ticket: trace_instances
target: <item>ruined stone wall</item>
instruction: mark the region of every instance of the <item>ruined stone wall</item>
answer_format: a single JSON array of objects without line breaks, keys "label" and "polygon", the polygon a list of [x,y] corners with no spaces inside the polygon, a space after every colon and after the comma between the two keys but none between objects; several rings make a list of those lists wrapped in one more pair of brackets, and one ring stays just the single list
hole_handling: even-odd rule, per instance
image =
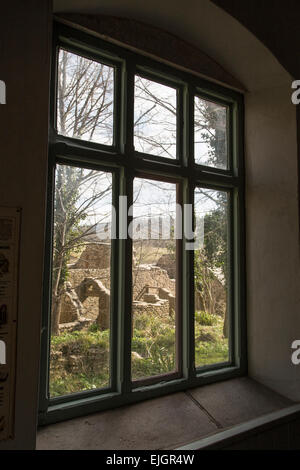
[{"label": "ruined stone wall", "polygon": [[[100,269],[83,269],[69,268],[68,281],[74,290],[79,294],[79,287],[86,278],[98,278],[106,289],[110,290],[110,268]],[[86,318],[95,321],[97,320],[99,313],[99,297],[92,295],[90,295],[83,299],[82,300],[82,310],[81,314]],[[74,308],[67,296],[64,294],[62,301],[60,323],[66,323],[75,321],[76,319]]]},{"label": "ruined stone wall", "polygon": [[176,266],[175,255],[171,254],[163,254],[159,259],[156,264],[159,267],[166,270],[171,280],[176,278]]},{"label": "ruined stone wall", "polygon": [[109,352],[100,346],[91,348],[81,353],[78,350],[76,343],[71,343],[66,346],[59,347],[56,351],[51,350],[50,357],[50,368],[51,372],[63,378],[70,373],[76,373],[84,371],[85,373],[102,374],[104,369],[108,367],[109,359]]},{"label": "ruined stone wall", "polygon": [[[83,317],[97,322],[101,328],[109,328],[110,296],[110,267],[85,269],[74,266],[69,268],[68,281],[79,297],[82,305],[82,313]],[[153,304],[145,302],[143,307],[134,307],[136,310],[148,312],[154,309],[157,315],[170,314],[175,308],[175,281],[169,278],[167,271],[156,266],[150,265],[141,265],[137,268],[133,268],[133,298],[135,299],[146,285],[159,288],[161,292],[160,298],[163,299],[163,305],[153,303]],[[64,295],[62,306],[61,320],[60,323],[66,323],[76,321],[76,313],[68,298]],[[92,290],[86,295],[82,296],[81,290],[83,281],[88,278],[100,282],[106,292],[100,296]]]},{"label": "ruined stone wall", "polygon": [[77,269],[69,268],[68,275],[68,279],[74,289],[76,289],[82,282],[86,278],[93,278],[101,280],[102,284],[108,289],[110,289],[110,268],[98,269]]},{"label": "ruined stone wall", "polygon": [[89,319],[96,321],[98,316],[99,310],[99,301],[97,297],[88,296],[82,303],[84,311],[84,316]]},{"label": "ruined stone wall", "polygon": [[[175,280],[170,279],[166,270],[160,268],[156,266],[148,265],[144,265],[133,269],[133,293],[134,299],[146,284],[147,285],[158,287],[163,287],[169,290],[175,296]],[[69,274],[68,279],[73,288],[77,288],[85,278],[90,277],[100,280],[107,289],[110,289],[110,268],[100,269],[77,269],[69,268]]]},{"label": "ruined stone wall", "polygon": [[109,268],[110,264],[111,249],[110,244],[100,243],[88,243],[81,254],[80,258],[78,260],[72,267],[74,269],[98,269]]},{"label": "ruined stone wall", "polygon": [[101,293],[101,294],[98,299],[98,312],[97,323],[99,326],[101,330],[110,328],[110,291],[104,288]]},{"label": "ruined stone wall", "polygon": [[148,265],[140,265],[139,268],[133,269],[133,298],[135,299],[141,291],[146,284],[152,287],[163,287],[167,289],[175,296],[175,281],[170,279],[167,273],[167,271],[156,266]]},{"label": "ruined stone wall", "polygon": [[70,293],[64,293],[62,297],[61,306],[60,324],[61,323],[66,323],[73,322],[77,320],[78,320],[78,310],[71,298],[69,294]]},{"label": "ruined stone wall", "polygon": [[176,298],[169,290],[164,288],[160,288],[159,291],[159,298],[168,300],[169,304],[169,312],[171,315],[172,311],[175,311],[176,303]]},{"label": "ruined stone wall", "polygon": [[133,319],[136,315],[143,314],[155,314],[156,317],[160,317],[165,318],[169,316],[169,302],[166,300],[162,300],[158,303],[152,304],[151,303],[141,302],[133,302],[132,307]]}]

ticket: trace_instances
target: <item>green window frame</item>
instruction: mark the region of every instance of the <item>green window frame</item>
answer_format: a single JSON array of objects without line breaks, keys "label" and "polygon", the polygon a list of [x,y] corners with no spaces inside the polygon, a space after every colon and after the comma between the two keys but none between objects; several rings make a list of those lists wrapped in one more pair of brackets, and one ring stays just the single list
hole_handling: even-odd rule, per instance
[{"label": "green window frame", "polygon": [[[41,357],[39,423],[46,424],[175,392],[213,382],[244,375],[247,367],[245,279],[244,165],[243,142],[244,111],[243,96],[239,92],[154,60],[125,48],[57,22],[54,26],[50,111],[50,129],[47,218],[45,249],[43,308],[41,340]],[[111,172],[113,180],[113,202],[118,213],[118,195],[127,195],[129,206],[133,198],[133,178],[137,176],[172,181],[178,184],[181,203],[194,204],[194,188],[198,187],[228,192],[228,227],[230,267],[229,274],[229,291],[230,357],[228,362],[195,369],[194,308],[194,253],[185,249],[185,238],[177,247],[179,255],[178,303],[180,312],[177,331],[178,373],[167,378],[163,377],[147,382],[135,383],[131,381],[131,301],[132,242],[129,238],[112,240],[111,282],[113,286],[111,300],[111,382],[109,388],[85,391],[62,397],[50,398],[48,388],[49,374],[52,238],[53,226],[54,176],[57,163]],[[114,67],[114,138],[111,146],[76,139],[58,134],[56,127],[56,92],[58,52],[59,48]],[[137,152],[134,148],[134,80],[136,74],[159,83],[171,86],[177,90],[177,158],[173,159]],[[227,132],[228,168],[222,169],[196,164],[194,152],[194,96],[225,106],[227,110]]]}]

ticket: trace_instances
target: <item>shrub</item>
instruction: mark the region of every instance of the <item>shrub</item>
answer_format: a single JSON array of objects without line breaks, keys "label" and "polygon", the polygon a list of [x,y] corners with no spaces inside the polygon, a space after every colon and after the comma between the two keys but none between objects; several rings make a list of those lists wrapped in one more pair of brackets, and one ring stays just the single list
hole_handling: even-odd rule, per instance
[{"label": "shrub", "polygon": [[[52,397],[95,388],[107,387],[109,383],[109,372],[110,330],[100,330],[97,324],[93,324],[87,329],[79,331],[62,333],[58,336],[53,336],[51,342],[50,393]],[[133,326],[132,347],[132,375],[134,379],[152,376],[173,371],[175,367],[175,320],[171,317],[157,317],[153,311],[147,314],[135,315]],[[228,357],[228,342],[223,335],[223,319],[218,316],[209,314],[204,311],[198,311],[195,315],[195,353],[196,367],[226,361]]]},{"label": "shrub", "polygon": [[200,325],[207,326],[212,326],[216,323],[216,319],[215,315],[210,314],[204,311],[199,311],[195,313],[195,319]]}]

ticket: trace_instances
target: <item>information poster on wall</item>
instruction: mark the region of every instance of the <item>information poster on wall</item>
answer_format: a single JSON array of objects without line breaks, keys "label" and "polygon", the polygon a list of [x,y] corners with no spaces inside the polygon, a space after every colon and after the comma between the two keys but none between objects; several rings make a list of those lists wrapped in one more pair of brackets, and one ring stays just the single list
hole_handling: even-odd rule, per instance
[{"label": "information poster on wall", "polygon": [[14,431],[15,386],[16,364],[16,339],[17,317],[18,272],[19,248],[20,224],[20,209],[14,208],[0,207],[0,440],[5,440],[13,437]]}]

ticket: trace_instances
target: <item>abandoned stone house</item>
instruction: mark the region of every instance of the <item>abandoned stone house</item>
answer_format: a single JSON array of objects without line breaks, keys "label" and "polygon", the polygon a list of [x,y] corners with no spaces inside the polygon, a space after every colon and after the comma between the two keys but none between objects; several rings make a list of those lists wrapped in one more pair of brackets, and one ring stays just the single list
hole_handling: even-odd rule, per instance
[{"label": "abandoned stone house", "polygon": [[[110,306],[110,244],[93,242],[86,245],[76,263],[69,266],[69,275],[62,298],[60,322],[62,330],[78,329],[85,326],[90,322],[96,321],[101,329],[109,328]],[[167,270],[155,265],[144,264],[146,265],[134,265],[133,270],[133,311],[139,313],[151,312],[160,315],[170,315],[175,309],[175,280],[170,278]],[[169,271],[174,272],[171,265]]]},{"label": "abandoned stone house", "polygon": [[[300,272],[299,249],[299,212],[300,106],[292,103],[291,96],[300,77],[299,34],[299,0],[192,0],[182,1],[170,0],[145,2],[138,0],[3,0],[0,14],[0,84],[5,83],[5,100],[0,99],[1,211],[13,209],[21,219],[20,229],[10,246],[17,259],[9,271],[4,259],[7,235],[1,229],[0,268],[0,338],[9,349],[7,365],[0,365],[0,450],[66,449],[171,450],[193,452],[202,449],[299,449],[300,398],[299,363],[292,361],[293,346],[300,336],[299,293]],[[230,235],[239,234],[232,245],[232,257],[240,252],[239,263],[233,263],[231,301],[239,314],[231,318],[231,354],[229,363],[220,363],[210,369],[195,367],[193,325],[187,314],[180,328],[179,354],[182,361],[169,377],[150,377],[152,384],[136,383],[130,377],[131,350],[124,340],[119,342],[112,360],[113,381],[100,393],[88,384],[77,393],[52,400],[48,393],[49,337],[50,248],[51,244],[54,166],[61,163],[113,171],[123,165],[118,192],[127,189],[126,175],[139,174],[179,182],[188,180],[230,192],[234,223]],[[115,130],[119,145],[107,147],[58,135],[53,123],[56,79],[54,63],[57,44],[78,54],[109,65],[117,77],[114,96],[123,102],[126,95],[129,104],[116,106],[113,113],[120,114]],[[134,117],[134,92],[124,94],[125,86],[133,88],[135,71],[140,75],[161,83],[177,93],[179,145],[178,159],[158,158],[138,152],[127,165],[122,152],[134,153],[134,128],[126,123]],[[109,272],[110,247],[91,243],[83,256],[71,263],[63,297],[60,321],[61,329],[85,328],[97,321],[103,334],[108,327],[111,284]],[[192,161],[194,150],[194,99],[197,95],[220,102],[235,130],[229,133],[228,168],[208,168]],[[157,315],[168,316],[176,305],[173,266],[165,255],[155,265],[143,264],[133,267],[134,289],[133,312],[147,312],[156,309]],[[194,279],[188,275],[182,280],[186,289],[180,304],[192,305],[194,299],[189,291]],[[179,195],[180,201],[192,198],[188,184]],[[222,302],[222,279],[216,279],[214,289]],[[6,275],[15,274],[14,283],[6,283]],[[199,296],[194,307],[201,310],[202,304]]]},{"label": "abandoned stone house", "polygon": [[[70,331],[82,328],[95,321],[101,329],[109,329],[110,305],[110,244],[98,242],[87,243],[78,260],[74,264],[68,265],[69,273],[62,298],[60,320],[60,329]],[[171,315],[175,310],[175,280],[176,270],[174,258],[167,254],[161,256],[155,265],[151,264],[138,264],[134,261],[133,274],[133,313],[152,313],[158,315]],[[226,293],[223,283],[214,275],[213,280],[212,297],[206,300],[206,307],[208,312],[214,312],[222,316],[225,312],[226,300]],[[195,301],[195,310],[204,310],[204,304],[203,297],[200,292],[196,292]]]}]

